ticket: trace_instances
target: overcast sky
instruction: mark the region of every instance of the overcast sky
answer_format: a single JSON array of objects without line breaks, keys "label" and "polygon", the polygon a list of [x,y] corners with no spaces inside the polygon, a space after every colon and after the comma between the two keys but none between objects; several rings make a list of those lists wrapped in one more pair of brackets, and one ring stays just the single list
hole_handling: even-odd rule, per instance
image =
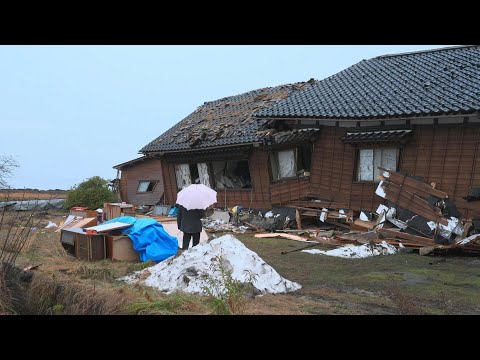
[{"label": "overcast sky", "polygon": [[264,87],[328,77],[362,60],[381,55],[438,48],[445,45],[384,46],[376,45],[360,46],[263,46],[0,46],[0,155],[12,155],[21,165],[9,182],[14,188],[66,189],[96,174],[110,180],[117,176],[113,166],[140,156],[137,151],[206,102]]}]

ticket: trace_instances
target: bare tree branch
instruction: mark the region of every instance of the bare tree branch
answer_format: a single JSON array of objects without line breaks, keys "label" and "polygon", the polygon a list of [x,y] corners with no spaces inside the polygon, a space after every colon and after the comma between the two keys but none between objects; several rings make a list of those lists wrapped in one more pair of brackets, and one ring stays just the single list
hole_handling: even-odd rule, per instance
[{"label": "bare tree branch", "polygon": [[19,166],[15,159],[13,157],[9,156],[0,156],[0,189],[3,188],[8,188],[9,186],[7,182],[7,179],[12,176],[16,168],[20,167]]}]

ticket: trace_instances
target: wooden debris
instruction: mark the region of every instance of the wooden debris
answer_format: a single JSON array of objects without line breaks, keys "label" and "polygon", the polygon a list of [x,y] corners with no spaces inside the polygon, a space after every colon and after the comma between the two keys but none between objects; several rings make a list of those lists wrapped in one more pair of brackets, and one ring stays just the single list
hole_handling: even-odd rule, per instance
[{"label": "wooden debris", "polygon": [[392,236],[397,237],[408,240],[413,243],[417,244],[421,244],[434,246],[436,244],[432,239],[415,235],[410,234],[390,229],[382,228],[376,230],[378,233]]},{"label": "wooden debris", "polygon": [[368,231],[372,230],[376,226],[376,222],[372,221],[365,221],[358,219],[354,221],[350,228],[352,230]]},{"label": "wooden debris", "polygon": [[426,255],[434,251],[435,247],[433,246],[426,246],[428,247],[423,247],[419,249],[419,255],[422,255],[420,256]]},{"label": "wooden debris", "polygon": [[314,244],[312,244],[299,248],[287,251],[282,251],[281,254],[283,255],[289,253],[303,250],[309,248],[319,245],[322,245],[318,243]]},{"label": "wooden debris", "polygon": [[265,229],[261,229],[252,224],[251,224],[247,222],[242,222],[246,225],[252,228],[256,231],[262,231]]},{"label": "wooden debris", "polygon": [[306,242],[313,242],[317,243],[319,242],[315,241],[308,240],[305,238],[295,235],[291,234],[279,233],[266,233],[262,234],[255,234],[254,236],[258,238],[268,238],[281,237],[286,238],[292,240]]},{"label": "wooden debris", "polygon": [[302,229],[302,225],[301,220],[300,213],[298,209],[298,207],[295,211],[295,215],[296,219],[297,229]]}]

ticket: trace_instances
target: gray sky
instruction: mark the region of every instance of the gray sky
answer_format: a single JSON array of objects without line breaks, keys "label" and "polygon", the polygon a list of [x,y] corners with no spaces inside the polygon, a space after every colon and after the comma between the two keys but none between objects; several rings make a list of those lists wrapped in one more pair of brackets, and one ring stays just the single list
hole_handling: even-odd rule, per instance
[{"label": "gray sky", "polygon": [[380,55],[438,48],[446,45],[411,45],[271,46],[249,46],[0,46],[0,155],[11,155],[21,164],[10,184],[15,188],[66,189],[90,177],[98,175],[111,180],[117,173],[111,166],[139,157],[138,150],[178,122],[205,102],[264,87],[328,77],[362,60]]}]

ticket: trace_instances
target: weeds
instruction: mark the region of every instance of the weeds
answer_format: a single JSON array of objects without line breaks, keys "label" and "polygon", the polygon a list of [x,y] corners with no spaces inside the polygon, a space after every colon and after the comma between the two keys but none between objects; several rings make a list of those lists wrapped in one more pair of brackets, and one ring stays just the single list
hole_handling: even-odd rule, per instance
[{"label": "weeds", "polygon": [[255,290],[252,283],[256,281],[257,275],[250,271],[246,271],[244,282],[233,278],[233,269],[230,263],[221,256],[216,256],[212,261],[210,268],[213,274],[218,274],[218,276],[213,276],[208,273],[201,274],[201,279],[205,281],[206,285],[202,287],[203,293],[210,297],[212,306],[215,313],[220,315],[239,314],[243,314],[245,308],[247,295]]},{"label": "weeds", "polygon": [[140,271],[144,269],[152,266],[156,264],[150,259],[149,260],[145,262],[137,263],[130,265],[127,269],[127,273],[135,272]]},{"label": "weeds", "polygon": [[151,297],[147,298],[147,301],[133,303],[127,306],[126,310],[128,314],[143,315],[156,314],[169,315],[173,315],[185,313],[197,313],[207,312],[206,307],[201,303],[201,299],[197,296],[189,294],[177,292],[169,295],[165,295],[155,300]]},{"label": "weeds", "polygon": [[41,274],[36,274],[25,292],[25,306],[22,312],[26,314],[56,314],[75,315],[120,314],[126,301],[126,297],[122,289],[114,290],[97,288],[73,283]]},{"label": "weeds", "polygon": [[397,306],[401,315],[422,315],[426,312],[415,304],[412,297],[398,286],[398,284],[394,283],[387,287],[387,293],[389,297]]}]

